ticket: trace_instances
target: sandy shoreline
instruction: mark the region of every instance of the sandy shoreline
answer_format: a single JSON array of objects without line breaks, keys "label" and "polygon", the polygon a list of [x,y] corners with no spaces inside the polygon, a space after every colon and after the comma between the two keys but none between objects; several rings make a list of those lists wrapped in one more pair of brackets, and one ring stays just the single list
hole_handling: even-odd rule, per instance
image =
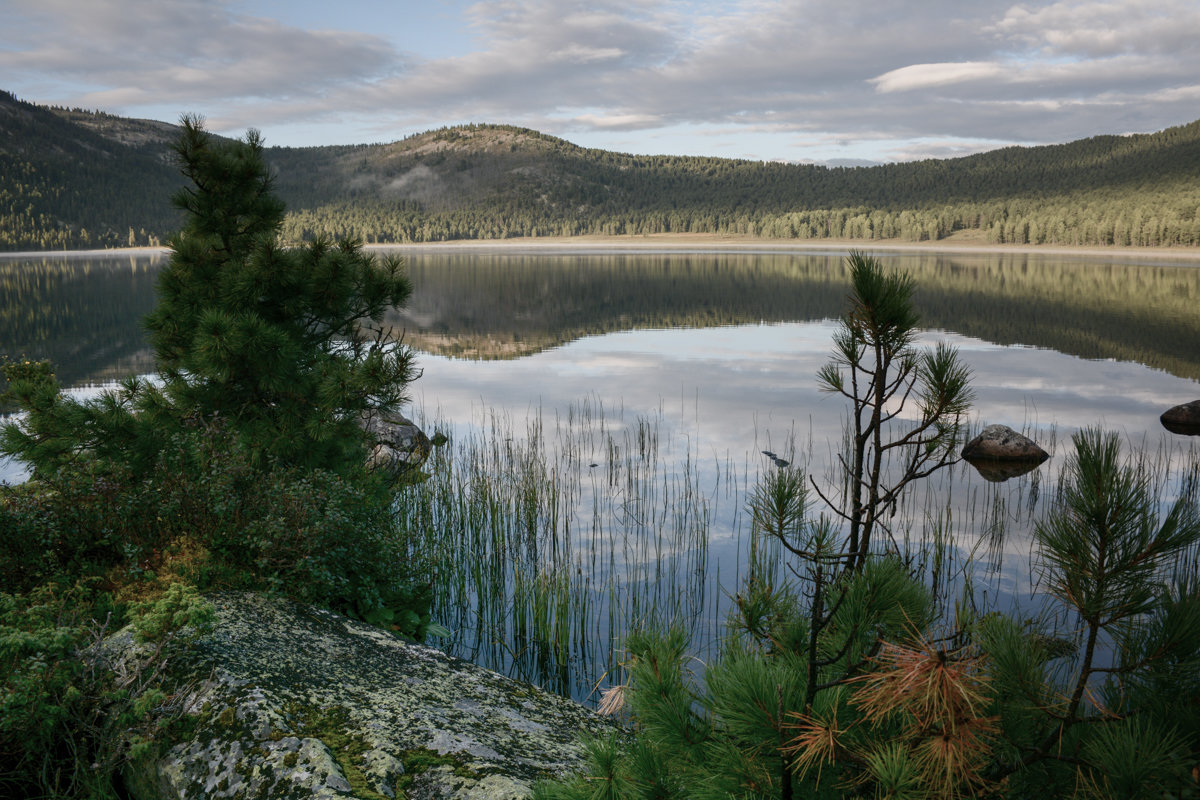
[{"label": "sandy shoreline", "polygon": [[[892,240],[849,240],[843,239],[787,240],[717,234],[668,234],[645,235],[516,238],[501,240],[460,240],[441,242],[369,245],[368,249],[379,252],[481,252],[506,253],[601,252],[761,252],[782,253],[825,252],[842,253],[854,249],[870,252],[954,253],[988,255],[997,254],[1057,255],[1115,259],[1123,261],[1166,260],[1200,263],[1200,248],[1081,247],[1048,245],[1001,245],[975,239],[951,237],[941,240],[915,243]],[[60,251],[28,251],[0,253],[0,259],[9,259],[57,256],[72,258],[170,253],[167,248],[137,247],[99,250]]]}]

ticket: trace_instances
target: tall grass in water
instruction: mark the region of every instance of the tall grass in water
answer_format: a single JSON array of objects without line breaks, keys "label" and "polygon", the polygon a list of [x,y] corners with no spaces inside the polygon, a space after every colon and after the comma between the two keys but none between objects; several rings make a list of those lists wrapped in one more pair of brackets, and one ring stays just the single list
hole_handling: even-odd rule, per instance
[{"label": "tall grass in water", "polygon": [[[697,639],[714,638],[720,623],[718,573],[709,563],[709,532],[722,487],[705,491],[689,445],[679,457],[664,458],[662,413],[625,423],[623,409],[606,409],[599,401],[585,400],[552,417],[537,410],[518,429],[510,417],[492,410],[434,454],[425,467],[430,479],[406,489],[397,511],[416,538],[414,545],[433,560],[438,593],[435,618],[454,632],[448,651],[567,695],[586,697],[599,677],[616,666],[616,653],[629,627],[650,616],[691,627]],[[738,481],[731,465],[715,464],[718,483]]]},{"label": "tall grass in water", "polygon": [[[745,456],[698,459],[698,440],[667,428],[662,412],[627,420],[624,408],[606,407],[595,399],[578,402],[562,413],[534,410],[519,425],[507,414],[487,411],[431,456],[428,481],[407,488],[397,509],[422,553],[432,561],[437,591],[435,618],[454,632],[441,646],[457,655],[580,700],[606,675],[616,684],[623,643],[629,632],[648,618],[682,625],[692,633],[692,652],[703,660],[716,654],[731,597],[752,569],[772,581],[793,579],[779,547],[762,535],[747,509],[754,492],[779,467],[759,457],[757,444],[748,442]],[[980,610],[1011,611],[1038,593],[1031,530],[1061,492],[1059,473],[1064,457],[1055,429],[1030,430],[1055,456],[1032,474],[1000,484],[986,482],[965,462],[917,484],[903,496],[877,549],[900,553],[931,588],[948,613],[965,596]],[[1129,442],[1126,450],[1137,453],[1163,507],[1183,492],[1195,492],[1200,476],[1200,447],[1191,441],[1165,437],[1156,442]],[[837,480],[836,472],[809,439],[800,455],[806,472],[821,480]],[[1175,566],[1176,575],[1197,573],[1200,554],[1188,553]],[[785,456],[795,457],[795,443],[787,442]],[[811,515],[822,512],[818,502],[810,502]]]}]

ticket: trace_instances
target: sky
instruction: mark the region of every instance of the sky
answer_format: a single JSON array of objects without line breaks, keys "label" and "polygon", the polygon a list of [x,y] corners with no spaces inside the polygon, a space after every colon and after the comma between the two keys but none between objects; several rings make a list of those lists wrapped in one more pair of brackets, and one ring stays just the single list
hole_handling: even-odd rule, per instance
[{"label": "sky", "polygon": [[257,127],[270,145],[298,146],[390,142],[414,133],[462,123],[501,123],[532,128],[589,147],[641,154],[695,155],[838,164],[954,157],[1004,146],[1059,143],[1096,135],[1150,132],[1200,119],[1200,0],[772,0],[591,0],[500,0],[496,2],[324,0],[0,0],[0,87],[27,101],[174,122],[184,113],[202,114],[212,131],[236,136]]}]

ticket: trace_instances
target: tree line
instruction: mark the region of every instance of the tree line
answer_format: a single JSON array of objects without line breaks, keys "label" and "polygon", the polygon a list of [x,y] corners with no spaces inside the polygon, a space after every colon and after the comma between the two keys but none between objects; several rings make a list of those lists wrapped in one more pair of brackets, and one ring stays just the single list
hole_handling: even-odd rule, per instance
[{"label": "tree line", "polygon": [[[679,233],[741,234],[771,238],[935,241],[965,231],[991,243],[1115,246],[1195,246],[1200,244],[1200,121],[1152,134],[1096,137],[1056,146],[1005,148],[968,157],[866,167],[836,167],[700,157],[632,155],[578,147],[555,137],[512,126],[469,125],[429,132],[388,144],[264,149],[276,190],[290,210],[280,234],[293,243],[325,235],[376,244],[518,237]],[[91,248],[161,244],[180,221],[166,200],[182,183],[163,134],[170,126],[85,111],[39,107],[0,92],[0,195],[0,250]]]}]

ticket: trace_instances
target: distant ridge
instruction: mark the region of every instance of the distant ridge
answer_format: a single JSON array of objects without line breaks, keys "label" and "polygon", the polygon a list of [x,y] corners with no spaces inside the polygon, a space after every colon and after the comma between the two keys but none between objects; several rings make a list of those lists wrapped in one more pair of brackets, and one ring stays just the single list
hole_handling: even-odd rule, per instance
[{"label": "distant ridge", "polygon": [[[861,167],[831,167],[696,157],[641,156],[583,148],[533,130],[503,125],[469,125],[431,131],[388,144],[268,149],[279,191],[290,207],[284,235],[295,240],[324,235],[381,243],[531,236],[708,232],[776,237],[922,241],[957,235],[999,243],[1140,246],[1199,246],[1200,238],[1200,121],[1151,134],[1096,137],[1048,147],[1010,147],[961,158]],[[53,249],[158,244],[178,225],[168,197],[182,183],[169,154],[178,128],[165,122],[125,118],[100,112],[36,106],[0,91],[0,250]]]}]

